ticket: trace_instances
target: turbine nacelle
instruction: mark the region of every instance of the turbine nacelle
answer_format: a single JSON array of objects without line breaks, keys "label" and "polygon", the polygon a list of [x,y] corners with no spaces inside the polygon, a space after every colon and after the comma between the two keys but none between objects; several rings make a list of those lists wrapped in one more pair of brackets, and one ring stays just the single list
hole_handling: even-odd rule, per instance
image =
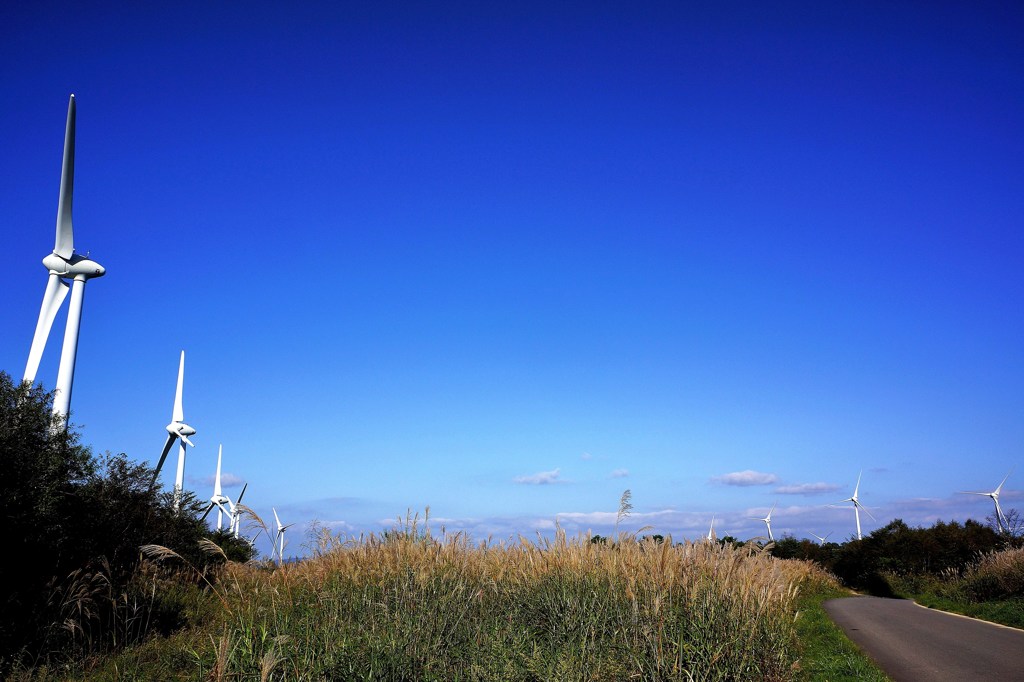
[{"label": "turbine nacelle", "polygon": [[195,447],[188,437],[196,434],[198,432],[194,428],[182,422],[172,422],[165,427],[167,431],[171,436],[179,438],[185,443],[190,446]]},{"label": "turbine nacelle", "polygon": [[51,253],[41,260],[43,264],[52,274],[71,279],[89,279],[103,276],[106,271],[102,265],[84,256],[73,254],[70,258],[66,259],[55,253]]}]

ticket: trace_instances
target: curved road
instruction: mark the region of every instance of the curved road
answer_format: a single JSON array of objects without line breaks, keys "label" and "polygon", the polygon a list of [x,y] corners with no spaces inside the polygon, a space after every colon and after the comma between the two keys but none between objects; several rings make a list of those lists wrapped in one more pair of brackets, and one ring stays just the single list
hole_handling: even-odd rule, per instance
[{"label": "curved road", "polygon": [[866,653],[895,681],[957,681],[989,679],[996,680],[1024,680],[1024,631],[993,624],[922,607],[909,600],[859,596],[825,601],[824,606],[830,616],[862,650]]}]

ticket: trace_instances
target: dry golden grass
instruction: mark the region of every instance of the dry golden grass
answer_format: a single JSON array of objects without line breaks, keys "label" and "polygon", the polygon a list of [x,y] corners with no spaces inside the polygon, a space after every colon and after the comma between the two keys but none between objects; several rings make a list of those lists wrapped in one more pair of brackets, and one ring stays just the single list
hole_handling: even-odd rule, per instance
[{"label": "dry golden grass", "polygon": [[796,667],[795,600],[800,584],[830,579],[811,563],[773,559],[766,551],[717,544],[640,541],[624,533],[615,544],[591,543],[588,537],[568,538],[560,530],[552,540],[520,538],[510,543],[472,543],[462,534],[433,537],[413,520],[398,532],[346,541],[324,533],[312,559],[271,570],[266,566],[229,565],[219,587],[226,602],[220,636],[195,656],[203,673],[289,679],[579,679],[583,680],[790,679]]}]

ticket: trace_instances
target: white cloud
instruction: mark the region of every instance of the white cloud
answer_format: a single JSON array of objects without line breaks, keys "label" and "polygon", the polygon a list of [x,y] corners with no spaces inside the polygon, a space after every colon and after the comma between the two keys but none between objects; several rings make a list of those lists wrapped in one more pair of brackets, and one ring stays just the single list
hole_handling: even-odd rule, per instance
[{"label": "white cloud", "polygon": [[[227,488],[240,487],[246,480],[234,474],[228,473],[222,473],[221,478],[222,487]],[[188,477],[190,482],[197,486],[213,487],[215,482],[215,475],[210,475],[205,477]]]},{"label": "white cloud", "polygon": [[541,485],[560,483],[565,481],[559,480],[560,472],[560,468],[549,471],[544,471],[528,475],[517,476],[513,481],[518,484]]},{"label": "white cloud", "polygon": [[625,478],[629,476],[629,471],[624,468],[619,468],[621,469],[616,469],[611,472],[610,475],[611,478]]},{"label": "white cloud", "polygon": [[841,488],[837,485],[821,482],[809,483],[785,485],[775,488],[774,492],[779,494],[810,495],[820,494],[837,491]]},{"label": "white cloud", "polygon": [[730,473],[721,476],[713,477],[712,481],[726,485],[739,486],[745,487],[750,486],[768,485],[776,483],[778,479],[777,475],[770,473],[766,473],[749,470]]},{"label": "white cloud", "polygon": [[593,455],[587,452],[585,452],[581,454],[580,459],[586,461],[593,459]]}]

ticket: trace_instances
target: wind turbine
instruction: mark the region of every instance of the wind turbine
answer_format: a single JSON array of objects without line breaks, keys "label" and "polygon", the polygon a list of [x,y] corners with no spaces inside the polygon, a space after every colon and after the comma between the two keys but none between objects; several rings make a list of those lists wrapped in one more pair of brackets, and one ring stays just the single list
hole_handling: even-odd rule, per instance
[{"label": "wind turbine", "polygon": [[56,237],[53,251],[41,261],[50,272],[25,370],[24,381],[34,382],[45,346],[55,317],[68,293],[69,286],[65,279],[72,279],[70,302],[59,366],[53,409],[54,413],[66,418],[69,413],[85,285],[88,279],[105,275],[105,268],[87,257],[74,253],[72,218],[72,206],[74,171],[76,105],[73,93],[69,100],[62,165],[56,225]]},{"label": "wind turbine", "polygon": [[709,529],[706,538],[707,542],[711,543],[715,542],[714,525],[715,520],[715,516],[713,515]]},{"label": "wind turbine", "polygon": [[239,537],[239,530],[241,514],[241,510],[239,507],[247,489],[247,482],[243,487],[235,503],[231,505],[231,521],[230,530],[236,539]]},{"label": "wind turbine", "polygon": [[841,504],[845,502],[852,502],[855,512],[857,532],[858,541],[862,539],[860,516],[859,513],[862,508],[872,520],[875,520],[868,510],[860,503],[858,498],[859,486],[861,480],[862,470],[859,474],[855,490],[852,496],[841,501],[836,504]]},{"label": "wind turbine", "polygon": [[274,513],[275,519],[277,526],[277,532],[274,544],[279,545],[279,549],[276,547],[279,559],[279,565],[283,564],[283,551],[285,543],[284,536],[286,530],[295,524],[282,525],[275,508],[272,508]]},{"label": "wind turbine", "polygon": [[767,516],[763,518],[757,517],[747,517],[753,520],[757,520],[765,522],[767,529],[769,541],[774,542],[774,539],[771,527],[771,516],[774,510],[777,503],[773,503],[773,505]]},{"label": "wind turbine", "polygon": [[1005,532],[1009,532],[1009,524],[1005,516],[1002,512],[999,503],[999,496],[1002,488],[1006,481],[1013,472],[1012,468],[1011,470],[1004,478],[996,489],[991,492],[980,492],[960,491],[961,494],[969,494],[980,495],[989,497],[993,500],[996,512],[997,523],[1001,530]]},{"label": "wind turbine", "polygon": [[168,437],[154,473],[153,482],[159,474],[166,458],[175,440],[179,439],[179,455],[174,490],[174,508],[178,510],[183,485],[186,444],[195,447],[188,437],[197,433],[194,428],[184,423],[182,398],[185,355],[184,350],[181,351],[176,391],[171,423],[166,426]]},{"label": "wind turbine", "polygon": [[[221,483],[222,455],[222,445],[219,446],[217,467],[214,485],[214,492],[210,499],[210,504],[201,519],[203,522],[215,506],[218,508],[217,529],[221,530],[223,526],[223,518],[226,513],[233,525],[234,515],[234,505],[232,505],[230,499],[223,494]],[[230,510],[224,507],[225,502],[231,507]]]},{"label": "wind turbine", "polygon": [[832,530],[823,536],[819,536],[813,533],[810,533],[812,536],[819,540],[819,544],[823,546],[828,538],[832,533]]}]

